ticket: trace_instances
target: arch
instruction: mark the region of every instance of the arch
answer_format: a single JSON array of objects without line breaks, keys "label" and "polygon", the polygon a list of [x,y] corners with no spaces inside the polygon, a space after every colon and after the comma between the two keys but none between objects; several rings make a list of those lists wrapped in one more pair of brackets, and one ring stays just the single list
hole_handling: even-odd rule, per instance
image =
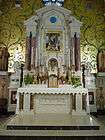
[{"label": "arch", "polygon": [[51,58],[48,62],[48,67],[51,68],[52,72],[55,68],[58,68],[58,62],[55,58]]},{"label": "arch", "polygon": [[47,60],[46,65],[48,68],[48,64],[50,60],[56,60],[58,63],[58,67],[60,67],[60,64],[58,58],[54,57],[49,57]]}]

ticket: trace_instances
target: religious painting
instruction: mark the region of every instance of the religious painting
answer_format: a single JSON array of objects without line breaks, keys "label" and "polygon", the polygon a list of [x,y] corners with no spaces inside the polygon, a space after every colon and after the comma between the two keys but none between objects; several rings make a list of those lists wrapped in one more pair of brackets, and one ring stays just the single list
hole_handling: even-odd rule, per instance
[{"label": "religious painting", "polygon": [[94,92],[89,92],[89,104],[92,104],[90,105],[94,104]]},{"label": "religious painting", "polygon": [[15,91],[11,91],[11,104],[16,104],[17,100],[16,98],[16,94],[17,92]]},{"label": "religious painting", "polygon": [[56,51],[60,51],[61,47],[61,34],[59,33],[46,33],[46,50]]}]

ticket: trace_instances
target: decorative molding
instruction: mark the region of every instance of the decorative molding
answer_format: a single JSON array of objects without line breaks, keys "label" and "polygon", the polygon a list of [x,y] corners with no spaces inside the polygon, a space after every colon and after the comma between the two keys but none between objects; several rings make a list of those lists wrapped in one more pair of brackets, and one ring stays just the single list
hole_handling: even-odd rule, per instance
[{"label": "decorative molding", "polygon": [[62,87],[58,88],[49,88],[43,87],[48,85],[43,85],[42,87],[41,85],[37,86],[39,85],[31,85],[33,86],[29,85],[21,88],[18,88],[17,92],[20,93],[25,93],[32,94],[30,93],[39,94],[53,94],[51,95],[56,94],[76,94],[74,93],[79,94],[87,94],[88,93],[88,89],[81,87],[83,86],[77,87],[75,89],[75,87],[68,85],[63,85]]}]

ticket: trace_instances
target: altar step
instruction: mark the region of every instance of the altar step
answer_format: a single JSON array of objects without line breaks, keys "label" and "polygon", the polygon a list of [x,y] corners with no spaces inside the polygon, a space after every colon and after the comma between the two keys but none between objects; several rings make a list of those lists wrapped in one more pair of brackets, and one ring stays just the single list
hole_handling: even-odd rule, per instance
[{"label": "altar step", "polygon": [[99,130],[99,126],[27,126],[17,125],[19,126],[12,125],[8,125],[7,128],[9,130]]},{"label": "altar step", "polygon": [[74,116],[67,114],[59,114],[61,115],[55,114],[39,114],[33,115],[29,114],[31,115],[23,114],[25,115],[17,115],[13,118],[11,120],[7,125],[7,129],[10,130],[99,130],[100,126],[100,125],[95,119],[88,115],[84,116]]}]

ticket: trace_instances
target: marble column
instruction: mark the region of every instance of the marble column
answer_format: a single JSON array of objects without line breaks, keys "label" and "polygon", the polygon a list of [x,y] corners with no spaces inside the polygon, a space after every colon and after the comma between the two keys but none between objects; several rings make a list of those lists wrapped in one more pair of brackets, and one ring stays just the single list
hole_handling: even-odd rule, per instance
[{"label": "marble column", "polygon": [[2,48],[0,48],[0,71],[2,71]]},{"label": "marble column", "polygon": [[30,94],[30,110],[33,110],[34,108],[34,102],[35,94]]},{"label": "marble column", "polygon": [[73,104],[73,94],[71,92],[70,97],[70,114],[72,114],[72,110],[74,109]]},{"label": "marble column", "polygon": [[36,57],[36,37],[32,37],[32,49],[31,53],[32,51],[31,56],[31,69],[35,69],[35,65]]},{"label": "marble column", "polygon": [[72,94],[72,109],[75,110],[76,110],[76,94]]},{"label": "marble column", "polygon": [[23,110],[24,112],[28,112],[29,114],[30,108],[30,94],[26,93],[24,95],[24,101]]},{"label": "marble column", "polygon": [[36,30],[37,26],[37,22],[38,18],[37,15],[34,20],[33,18],[31,22],[31,19],[30,21],[26,21],[25,23],[27,35],[26,42],[26,69],[30,70],[35,68],[35,64],[36,50],[36,32],[37,28]]},{"label": "marble column", "polygon": [[78,71],[80,70],[80,38],[78,33],[75,33],[75,37],[74,35],[75,39],[75,70]]},{"label": "marble column", "polygon": [[26,37],[26,50],[25,57],[26,67],[25,65],[26,69],[31,70],[31,53],[32,49],[31,51],[32,45],[32,33],[30,32],[29,36]]},{"label": "marble column", "polygon": [[33,109],[34,109],[34,113],[36,113],[36,94],[34,94],[34,99],[33,100],[34,104]]},{"label": "marble column", "polygon": [[82,109],[82,93],[76,93],[76,109],[72,111],[72,115],[86,115],[86,111]]},{"label": "marble column", "polygon": [[82,110],[82,94],[78,94],[77,92],[76,97],[76,110],[77,112],[81,112]]},{"label": "marble column", "polygon": [[86,111],[89,115],[90,111],[89,102],[89,96],[87,92],[86,97]]},{"label": "marble column", "polygon": [[9,57],[8,48],[3,48],[2,53],[2,70],[4,71],[8,71],[8,59]]},{"label": "marble column", "polygon": [[26,38],[26,44],[25,57],[25,68],[28,69],[28,62],[29,64],[28,60],[28,56],[29,54],[28,49],[30,45],[30,37],[28,35]]},{"label": "marble column", "polygon": [[19,94],[18,91],[16,97],[17,101],[16,110],[16,114],[19,114]]},{"label": "marble column", "polygon": [[2,55],[2,70],[5,71],[5,58],[6,60],[5,55],[5,48],[3,48]]},{"label": "marble column", "polygon": [[29,52],[28,59],[28,63],[29,61],[28,66],[28,70],[31,70],[31,61],[32,49],[32,32],[30,32],[30,42],[28,52]]},{"label": "marble column", "polygon": [[71,68],[74,64],[75,66],[75,55],[73,54],[75,54],[74,50],[75,52],[74,47],[74,42],[75,40],[73,36],[71,39],[71,41],[70,54],[70,62]]},{"label": "marble column", "polygon": [[24,98],[24,93],[19,93],[19,111],[23,111]]},{"label": "marble column", "polygon": [[99,51],[97,54],[97,71],[99,72],[100,71],[99,64]]}]

